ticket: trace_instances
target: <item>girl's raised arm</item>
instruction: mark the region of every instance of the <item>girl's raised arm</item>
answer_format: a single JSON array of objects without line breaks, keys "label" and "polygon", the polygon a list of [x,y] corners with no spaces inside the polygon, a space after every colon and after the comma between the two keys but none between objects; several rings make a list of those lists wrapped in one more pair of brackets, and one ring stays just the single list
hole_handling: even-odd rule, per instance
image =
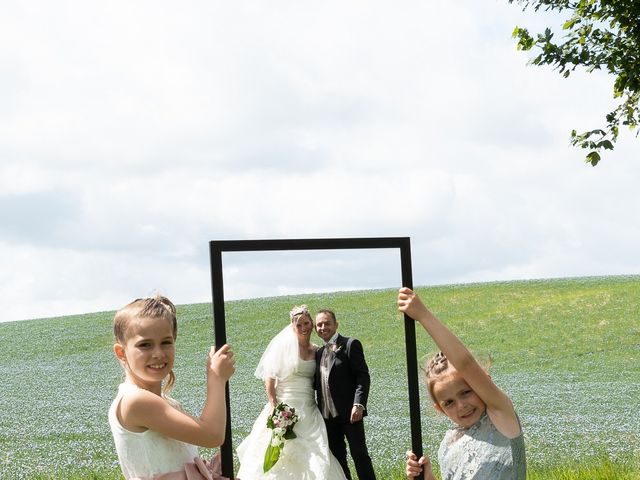
[{"label": "girl's raised arm", "polygon": [[520,434],[520,426],[510,399],[492,380],[488,373],[479,365],[471,353],[461,341],[424,305],[419,296],[409,288],[404,287],[399,290],[397,303],[399,310],[420,323],[449,361],[462,376],[469,386],[480,398],[486,404],[487,412],[497,429],[507,437],[514,438]]},{"label": "girl's raised arm", "polygon": [[171,406],[166,400],[152,392],[142,389],[126,395],[122,399],[119,410],[119,418],[122,425],[131,430],[140,431],[147,429],[158,432],[168,437],[188,443],[209,448],[218,447],[224,442],[226,422],[225,384],[235,371],[233,353],[229,345],[224,345],[217,352],[212,348],[207,360],[207,394],[205,404],[199,418],[187,414]]}]

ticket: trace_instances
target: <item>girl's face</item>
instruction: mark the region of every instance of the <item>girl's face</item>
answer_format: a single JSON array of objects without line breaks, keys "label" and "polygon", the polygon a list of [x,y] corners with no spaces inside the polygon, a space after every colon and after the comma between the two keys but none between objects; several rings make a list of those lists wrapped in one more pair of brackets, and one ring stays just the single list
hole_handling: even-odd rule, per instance
[{"label": "girl's face", "polygon": [[480,420],[486,409],[486,405],[474,391],[469,386],[462,376],[455,370],[449,374],[444,376],[433,385],[433,393],[436,400],[435,408],[441,411],[455,423],[460,426],[466,428],[470,427]]},{"label": "girl's face", "polygon": [[310,317],[305,315],[298,318],[297,322],[294,323],[294,328],[299,340],[305,340],[305,341],[309,339],[314,327],[312,321]]},{"label": "girl's face", "polygon": [[141,387],[154,392],[160,394],[162,381],[172,370],[175,357],[175,341],[171,321],[160,318],[138,318],[131,321],[126,330],[126,339],[123,345],[117,343],[114,347],[116,355],[125,365],[127,380]]}]

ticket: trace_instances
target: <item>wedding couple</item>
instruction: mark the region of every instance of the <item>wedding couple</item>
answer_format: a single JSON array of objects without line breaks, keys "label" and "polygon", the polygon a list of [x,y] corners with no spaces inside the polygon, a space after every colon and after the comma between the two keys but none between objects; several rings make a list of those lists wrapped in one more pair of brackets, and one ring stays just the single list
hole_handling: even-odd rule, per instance
[{"label": "wedding couple", "polygon": [[[309,341],[315,324],[305,304],[289,311],[290,323],[271,340],[260,360],[255,375],[264,380],[268,402],[254,423],[251,433],[237,448],[240,465],[237,478],[243,480],[270,479],[323,480],[352,480],[348,467],[345,437],[348,442],[359,480],[375,480],[375,475],[366,444],[363,419],[365,415],[370,379],[361,344],[358,340],[337,334],[338,324],[334,313],[329,310],[321,310],[317,313],[315,328],[318,335],[326,344],[320,348]],[[299,418],[293,430],[297,438],[286,440],[280,457],[273,467],[264,474],[263,465],[265,452],[271,440],[272,429],[267,428],[267,419],[280,401],[294,407]]]}]

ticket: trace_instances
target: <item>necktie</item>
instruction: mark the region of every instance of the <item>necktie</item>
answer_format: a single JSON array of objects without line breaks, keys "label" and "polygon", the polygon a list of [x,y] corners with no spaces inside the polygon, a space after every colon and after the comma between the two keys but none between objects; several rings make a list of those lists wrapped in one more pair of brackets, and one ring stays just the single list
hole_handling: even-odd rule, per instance
[{"label": "necktie", "polygon": [[336,344],[332,342],[327,342],[323,351],[321,359],[321,385],[324,403],[323,404],[322,413],[324,418],[331,418],[337,416],[337,411],[332,398],[328,382],[329,378],[329,371],[330,365],[335,355],[333,351],[333,346]]}]

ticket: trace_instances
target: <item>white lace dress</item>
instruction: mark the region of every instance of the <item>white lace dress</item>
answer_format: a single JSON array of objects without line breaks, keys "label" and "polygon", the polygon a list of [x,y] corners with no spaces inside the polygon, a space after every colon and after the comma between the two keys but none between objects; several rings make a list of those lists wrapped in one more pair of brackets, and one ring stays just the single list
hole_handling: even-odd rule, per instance
[{"label": "white lace dress", "polygon": [[337,460],[330,452],[325,424],[316,404],[312,382],[315,371],[315,360],[306,361],[298,358],[297,371],[277,383],[276,388],[276,399],[284,402],[295,408],[300,421],[293,428],[298,438],[286,440],[279,461],[265,474],[263,470],[264,455],[271,438],[271,430],[266,427],[267,418],[273,410],[270,404],[266,405],[256,420],[250,433],[236,449],[241,465],[236,477],[242,480],[266,480],[285,479],[308,480],[346,480],[345,475]]},{"label": "white lace dress", "polygon": [[460,428],[452,429],[447,431],[438,451],[438,456],[442,480],[526,480],[526,462],[524,437],[522,433],[514,439],[510,439],[501,434],[490,420],[489,416],[485,413],[477,423],[467,429]]},{"label": "white lace dress", "polygon": [[186,462],[191,462],[198,454],[197,447],[165,436],[157,432],[149,430],[142,432],[133,432],[125,429],[120,423],[117,417],[116,412],[123,395],[140,388],[130,383],[121,383],[118,393],[109,410],[108,417],[122,471],[125,478],[150,477],[157,474],[181,471]]}]

